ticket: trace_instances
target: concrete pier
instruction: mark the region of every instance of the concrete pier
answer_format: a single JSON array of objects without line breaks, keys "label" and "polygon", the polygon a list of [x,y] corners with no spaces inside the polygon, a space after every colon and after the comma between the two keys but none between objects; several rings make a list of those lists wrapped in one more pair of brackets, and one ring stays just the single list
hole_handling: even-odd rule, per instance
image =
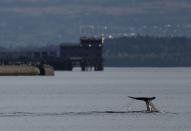
[{"label": "concrete pier", "polygon": [[39,67],[31,65],[0,65],[0,76],[32,76],[39,75],[50,76],[54,76],[54,69],[50,66],[44,65],[41,67]]}]

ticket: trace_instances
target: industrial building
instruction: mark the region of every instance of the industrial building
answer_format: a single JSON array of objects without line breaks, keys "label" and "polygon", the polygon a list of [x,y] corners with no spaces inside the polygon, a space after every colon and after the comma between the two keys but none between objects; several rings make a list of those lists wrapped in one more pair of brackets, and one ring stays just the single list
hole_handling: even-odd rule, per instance
[{"label": "industrial building", "polygon": [[70,65],[73,67],[80,66],[82,70],[83,71],[90,70],[94,69],[95,71],[99,71],[103,70],[103,59],[102,55],[103,43],[103,38],[97,38],[81,37],[80,40],[80,44],[76,45],[61,45],[60,48],[60,59],[65,59],[69,61],[70,61]]}]

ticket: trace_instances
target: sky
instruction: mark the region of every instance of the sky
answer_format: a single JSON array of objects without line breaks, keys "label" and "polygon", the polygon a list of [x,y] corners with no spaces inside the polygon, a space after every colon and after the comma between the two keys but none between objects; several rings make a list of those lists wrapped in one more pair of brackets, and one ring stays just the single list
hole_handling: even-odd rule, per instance
[{"label": "sky", "polygon": [[101,33],[116,35],[121,34],[140,34],[169,35],[173,35],[190,36],[191,32],[191,16],[190,18],[191,10],[191,0],[0,0],[0,13],[1,17],[0,22],[0,44],[2,43],[13,44],[14,41],[18,42],[22,44],[27,43],[58,43],[64,41],[76,41],[80,35],[81,31],[81,27],[92,25]]},{"label": "sky", "polygon": [[1,0],[0,3],[0,12],[8,13],[12,13],[34,15],[43,15],[47,14],[62,15],[78,15],[82,13],[96,14],[96,13],[104,15],[110,15],[114,17],[117,16],[141,15],[171,15],[183,13],[190,13],[191,11],[191,1],[187,0],[133,0],[81,0]]},{"label": "sky", "polygon": [[[159,0],[161,1],[155,0],[99,0],[101,1],[95,0],[44,0],[2,0],[0,1],[1,7],[1,11],[9,12],[24,13],[33,14],[32,10],[37,9],[36,13],[38,12],[39,14],[44,13],[64,14],[67,15],[86,12],[91,13],[101,13],[109,15],[124,15],[124,16],[132,14],[144,14],[151,13],[160,14],[181,13],[182,11],[186,11],[190,12],[191,10],[191,1],[187,0]],[[23,12],[26,11],[27,9],[27,12]]]}]

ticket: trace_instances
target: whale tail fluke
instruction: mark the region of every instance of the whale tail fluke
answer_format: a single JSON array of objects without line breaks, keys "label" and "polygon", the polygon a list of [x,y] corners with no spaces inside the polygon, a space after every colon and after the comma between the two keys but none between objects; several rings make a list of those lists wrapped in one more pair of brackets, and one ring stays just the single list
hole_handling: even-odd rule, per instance
[{"label": "whale tail fluke", "polygon": [[147,111],[150,112],[158,112],[158,111],[154,105],[151,101],[157,98],[155,97],[137,97],[127,96],[130,98],[137,100],[141,100],[145,102],[146,103]]},{"label": "whale tail fluke", "polygon": [[157,98],[155,97],[137,97],[127,96],[130,98],[138,100],[147,101],[151,101]]}]

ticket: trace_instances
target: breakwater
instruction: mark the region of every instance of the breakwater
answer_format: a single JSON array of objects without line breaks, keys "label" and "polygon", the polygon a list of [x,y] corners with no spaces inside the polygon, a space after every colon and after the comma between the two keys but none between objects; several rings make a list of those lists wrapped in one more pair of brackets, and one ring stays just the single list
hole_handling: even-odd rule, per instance
[{"label": "breakwater", "polygon": [[45,65],[38,66],[28,65],[1,65],[0,68],[0,76],[34,76],[39,75],[50,76],[54,76],[54,70],[51,66]]}]

